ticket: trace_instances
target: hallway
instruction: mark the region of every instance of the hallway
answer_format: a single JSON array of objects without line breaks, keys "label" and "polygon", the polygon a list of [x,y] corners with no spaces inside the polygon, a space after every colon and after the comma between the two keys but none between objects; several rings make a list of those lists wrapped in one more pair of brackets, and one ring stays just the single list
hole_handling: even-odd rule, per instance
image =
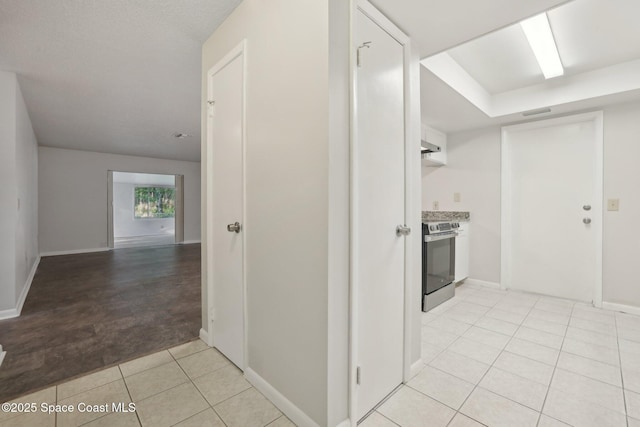
[{"label": "hallway", "polygon": [[17,396],[79,376],[186,342],[198,337],[201,321],[200,278],[200,244],[131,249],[119,249],[111,251],[42,258],[20,317],[0,321],[0,337],[7,355],[0,369],[0,401],[4,402]]}]

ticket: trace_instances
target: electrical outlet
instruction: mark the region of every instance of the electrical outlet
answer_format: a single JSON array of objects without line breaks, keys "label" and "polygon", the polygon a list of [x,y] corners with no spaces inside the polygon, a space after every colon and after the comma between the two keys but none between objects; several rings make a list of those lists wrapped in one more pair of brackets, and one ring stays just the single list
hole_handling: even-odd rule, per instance
[{"label": "electrical outlet", "polygon": [[619,209],[619,199],[608,199],[607,210],[610,211],[618,211]]},{"label": "electrical outlet", "polygon": [[434,201],[433,204],[433,210],[435,211],[439,210],[439,203],[438,201]]},{"label": "electrical outlet", "polygon": [[461,194],[459,192],[455,192],[454,195],[454,202],[460,202],[461,200]]}]

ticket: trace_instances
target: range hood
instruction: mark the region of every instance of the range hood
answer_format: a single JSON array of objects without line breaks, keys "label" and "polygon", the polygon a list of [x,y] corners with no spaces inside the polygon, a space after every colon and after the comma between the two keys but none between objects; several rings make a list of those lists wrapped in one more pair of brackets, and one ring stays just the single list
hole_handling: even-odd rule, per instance
[{"label": "range hood", "polygon": [[421,140],[421,152],[422,154],[439,152],[441,151],[441,147],[437,145],[428,142],[424,140]]}]

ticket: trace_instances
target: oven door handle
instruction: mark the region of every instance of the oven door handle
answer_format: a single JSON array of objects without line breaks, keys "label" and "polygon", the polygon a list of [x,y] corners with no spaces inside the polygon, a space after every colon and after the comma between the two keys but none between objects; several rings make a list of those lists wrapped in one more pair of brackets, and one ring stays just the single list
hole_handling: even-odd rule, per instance
[{"label": "oven door handle", "polygon": [[425,235],[424,240],[426,242],[431,242],[448,239],[457,237],[459,233],[455,232],[452,232],[454,233],[449,233],[437,235]]}]

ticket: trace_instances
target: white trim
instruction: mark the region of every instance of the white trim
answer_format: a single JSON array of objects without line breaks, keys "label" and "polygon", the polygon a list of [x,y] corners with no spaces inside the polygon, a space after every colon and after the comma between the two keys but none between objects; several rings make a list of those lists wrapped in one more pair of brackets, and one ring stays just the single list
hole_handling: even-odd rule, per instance
[{"label": "white trim", "polygon": [[604,158],[603,123],[603,110],[560,117],[552,119],[547,119],[502,127],[501,156],[501,289],[509,289],[511,282],[511,249],[509,236],[512,225],[510,220],[511,216],[511,167],[508,140],[508,133],[514,131],[521,131],[559,125],[593,121],[595,128],[595,169],[593,210],[591,216],[595,219],[591,226],[595,235],[596,254],[595,273],[595,285],[593,299],[594,307],[602,307],[603,271],[603,242],[604,202],[603,178]]},{"label": "white trim", "polygon": [[201,242],[201,240],[190,240],[186,241],[183,241],[176,244],[183,245],[196,244],[200,244]]},{"label": "white trim", "polygon": [[[351,0],[350,45],[350,91],[351,95],[350,110],[351,138],[350,149],[350,256],[350,301],[349,314],[350,328],[349,359],[349,414],[351,425],[355,426],[358,420],[356,371],[358,356],[358,285],[359,281],[358,268],[358,251],[354,243],[359,232],[358,215],[358,205],[359,199],[356,184],[358,169],[358,161],[355,156],[358,142],[357,127],[357,67],[354,49],[355,20],[356,14],[360,11],[379,26],[403,46],[404,69],[405,145],[405,224],[413,224],[411,212],[413,207],[411,196],[411,158],[413,133],[411,129],[411,51],[410,38],[367,0]],[[411,350],[412,314],[411,284],[413,279],[412,268],[413,247],[410,238],[405,238],[405,273],[404,290],[405,296],[404,313],[403,375],[403,381],[408,381],[412,372]]]},{"label": "white trim", "polygon": [[[263,378],[250,368],[246,368],[245,373],[245,378],[259,391],[279,409],[294,423],[301,427],[319,427],[319,425],[314,421],[303,411],[290,401]],[[344,425],[343,421],[340,425]]]},{"label": "white trim", "polygon": [[210,337],[207,331],[202,328],[201,328],[199,332],[199,338],[206,343],[209,347],[213,347]]},{"label": "white trim", "polygon": [[501,288],[501,284],[497,282],[493,282],[480,280],[471,278],[467,278],[457,283],[458,284],[462,284],[477,285],[491,288],[495,288],[499,289]]},{"label": "white trim", "polygon": [[[26,280],[25,279],[25,284],[17,301],[16,308],[8,309],[0,311],[0,320],[17,317],[20,316],[22,309],[31,286],[38,267],[41,259],[41,257],[37,256],[35,261]],[[2,350],[0,345],[0,351]]]},{"label": "white trim", "polygon": [[426,366],[424,362],[420,359],[411,365],[410,369],[409,380],[411,379],[420,373],[424,368]]},{"label": "white trim", "polygon": [[351,420],[349,419],[345,419],[336,426],[337,427],[351,427]]},{"label": "white trim", "polygon": [[113,198],[113,170],[108,170],[107,173],[107,227],[108,239],[107,246],[111,249],[115,248],[114,225]]},{"label": "white trim", "polygon": [[18,300],[16,309],[19,315],[20,315],[27,296],[32,284],[35,275],[41,259],[41,257],[37,256],[26,280],[22,291]]},{"label": "white trim", "polygon": [[20,314],[15,307],[10,309],[0,310],[0,320],[3,320],[18,317]]},{"label": "white trim", "polygon": [[[247,142],[246,121],[247,67],[247,40],[244,39],[220,60],[207,72],[207,101],[212,97],[211,79],[218,72],[238,57],[242,56],[242,141],[242,179],[243,183],[242,210],[242,233],[243,251],[242,255],[243,269],[242,275],[243,289],[243,366],[239,366],[243,371],[247,369],[248,351],[248,336],[247,332],[248,318],[246,273],[246,232],[247,228],[246,201],[246,150]],[[207,281],[207,314],[210,346],[214,347],[213,324],[212,313],[214,309],[214,274],[213,227],[214,196],[212,184],[214,165],[213,151],[211,147],[211,121],[207,112],[206,117],[207,132],[206,137],[206,211],[205,215],[207,227],[206,236],[207,257],[206,261]]]},{"label": "white trim", "polygon": [[1,366],[4,359],[6,355],[6,351],[2,351],[2,347],[0,344],[0,366]]},{"label": "white trim", "polygon": [[608,310],[636,315],[640,315],[640,307],[608,302],[602,302],[602,308]]},{"label": "white trim", "polygon": [[103,252],[107,252],[113,249],[106,247],[101,248],[85,249],[74,250],[58,251],[46,252],[40,253],[40,257],[45,257],[65,255],[80,254],[86,253]]}]

